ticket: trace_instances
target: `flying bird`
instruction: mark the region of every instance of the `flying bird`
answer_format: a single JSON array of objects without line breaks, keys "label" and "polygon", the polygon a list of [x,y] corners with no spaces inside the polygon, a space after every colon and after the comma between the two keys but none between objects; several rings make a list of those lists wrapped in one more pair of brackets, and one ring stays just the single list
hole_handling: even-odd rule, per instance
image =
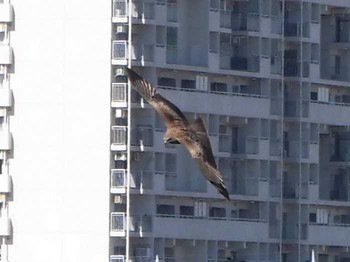
[{"label": "flying bird", "polygon": [[198,117],[193,123],[189,123],[184,114],[172,103],[159,94],[156,89],[147,81],[134,71],[124,66],[124,70],[129,79],[134,89],[154,108],[164,121],[166,126],[166,131],[164,137],[163,136],[164,143],[177,144],[183,144],[192,157],[196,162],[205,178],[216,187],[219,192],[228,200],[230,200],[229,195],[224,183],[221,173],[218,171],[208,135],[202,119]]}]

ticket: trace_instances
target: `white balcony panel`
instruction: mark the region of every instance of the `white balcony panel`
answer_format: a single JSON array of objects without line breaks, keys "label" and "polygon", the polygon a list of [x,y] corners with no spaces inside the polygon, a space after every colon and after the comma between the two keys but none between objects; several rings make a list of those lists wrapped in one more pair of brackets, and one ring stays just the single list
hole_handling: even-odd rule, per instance
[{"label": "white balcony panel", "polygon": [[349,246],[350,244],[350,227],[341,226],[327,225],[309,225],[309,236],[308,243],[314,245],[340,246]]},{"label": "white balcony panel", "polygon": [[12,90],[8,88],[0,88],[0,107],[11,107],[12,105]]},{"label": "white balcony panel", "polygon": [[223,220],[194,219],[163,217],[154,217],[154,227],[153,232],[155,237],[175,238],[202,239],[238,241],[263,242],[268,238],[268,224],[263,222],[233,221]]},{"label": "white balcony panel", "polygon": [[349,125],[350,106],[342,105],[337,105],[325,103],[310,103],[310,117],[309,115],[310,122],[315,123],[320,123],[334,125]]},{"label": "white balcony panel", "polygon": [[0,22],[12,22],[13,20],[13,9],[12,5],[8,4],[0,4]]},{"label": "white balcony panel", "polygon": [[11,222],[10,218],[6,217],[0,217],[0,236],[10,236],[11,234]]},{"label": "white balcony panel", "polygon": [[[232,115],[245,117],[266,118],[270,117],[269,106],[269,100],[264,98],[260,98],[248,95],[218,95],[193,92],[168,90],[161,90],[160,93],[183,111],[194,112],[198,112],[222,115]],[[205,103],[201,103],[200,101],[206,101]]]},{"label": "white balcony panel", "polygon": [[1,131],[0,132],[0,150],[11,150],[12,148],[12,134],[8,131],[3,130]]},{"label": "white balcony panel", "polygon": [[0,45],[0,64],[3,65],[7,65],[12,64],[13,60],[13,50],[11,46],[4,45]]},{"label": "white balcony panel", "polygon": [[11,191],[12,179],[10,175],[0,175],[0,193],[10,193]]}]

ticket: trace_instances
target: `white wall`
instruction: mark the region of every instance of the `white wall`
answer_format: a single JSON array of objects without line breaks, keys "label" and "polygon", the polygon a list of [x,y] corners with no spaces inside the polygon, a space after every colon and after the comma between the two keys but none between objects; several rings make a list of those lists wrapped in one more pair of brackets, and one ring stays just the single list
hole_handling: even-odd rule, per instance
[{"label": "white wall", "polygon": [[15,15],[15,26],[11,36],[11,44],[14,48],[15,62],[14,73],[11,77],[11,87],[14,91],[15,106],[11,124],[14,140],[14,156],[10,164],[10,172],[13,177],[14,189],[13,200],[10,205],[10,214],[13,224],[13,236],[12,243],[9,247],[9,260],[13,262],[67,261],[108,261],[109,197],[109,172],[110,70],[110,48],[111,28],[110,19],[111,5],[110,1],[87,1],[79,0],[71,1],[35,0],[29,1],[13,0]]}]

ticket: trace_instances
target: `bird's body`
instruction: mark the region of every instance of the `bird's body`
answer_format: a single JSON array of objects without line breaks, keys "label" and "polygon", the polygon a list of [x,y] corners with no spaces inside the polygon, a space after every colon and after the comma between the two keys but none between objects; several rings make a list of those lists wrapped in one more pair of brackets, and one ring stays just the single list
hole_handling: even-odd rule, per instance
[{"label": "bird's body", "polygon": [[198,118],[192,123],[188,122],[184,114],[173,104],[158,93],[155,88],[134,71],[125,67],[125,71],[133,87],[143,98],[147,100],[149,104],[155,108],[155,109],[165,122],[167,128],[163,139],[165,143],[178,144],[184,145],[192,157],[197,163],[202,173],[209,182],[213,184],[224,197],[229,200],[229,195],[223,181],[221,173],[217,170],[217,166],[212,151],[211,144],[202,119]]}]

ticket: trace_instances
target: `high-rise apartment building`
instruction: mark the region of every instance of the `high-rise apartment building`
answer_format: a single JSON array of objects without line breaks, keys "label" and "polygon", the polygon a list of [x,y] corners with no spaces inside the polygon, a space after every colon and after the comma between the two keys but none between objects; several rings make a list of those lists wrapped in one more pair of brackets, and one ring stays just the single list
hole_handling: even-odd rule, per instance
[{"label": "high-rise apartment building", "polygon": [[[313,252],[318,262],[350,262],[350,0],[112,0],[104,1],[2,0],[0,4],[0,228],[1,262],[82,261],[137,262],[300,262],[311,261]],[[154,111],[129,85],[120,66],[131,66],[158,88],[162,95],[177,105],[190,121],[202,116],[206,124],[216,160],[232,200],[228,202],[203,178],[195,163],[182,146],[163,145],[164,123]]]}]

